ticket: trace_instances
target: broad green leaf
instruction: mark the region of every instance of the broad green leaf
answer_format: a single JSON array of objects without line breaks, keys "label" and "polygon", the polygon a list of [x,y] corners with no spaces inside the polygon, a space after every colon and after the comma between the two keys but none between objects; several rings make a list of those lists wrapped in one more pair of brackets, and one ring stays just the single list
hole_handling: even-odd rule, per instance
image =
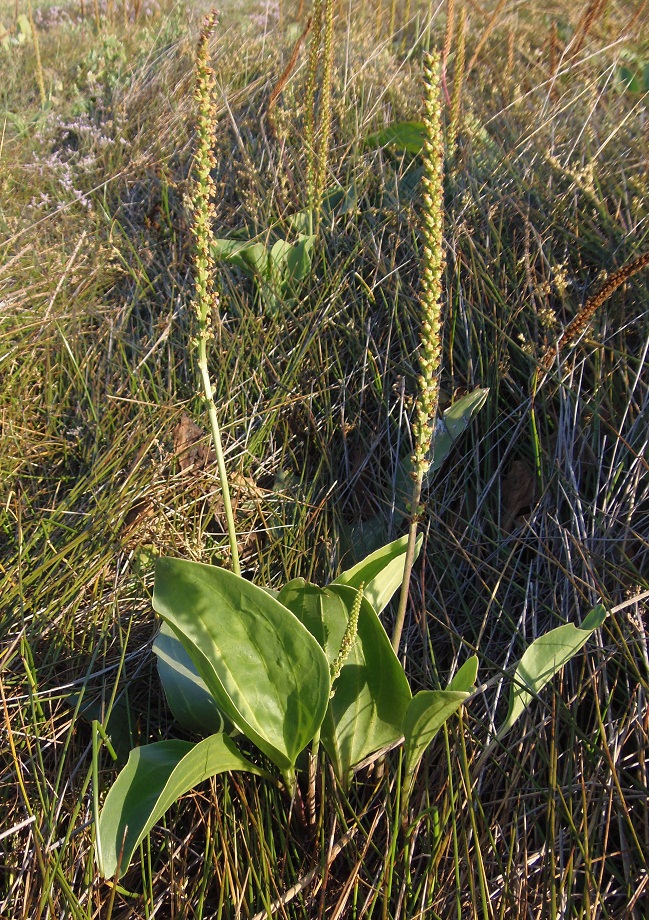
[{"label": "broad green leaf", "polygon": [[307,235],[301,237],[297,243],[292,246],[286,257],[286,263],[288,280],[293,281],[301,281],[308,275],[311,269],[312,261],[312,252],[315,240],[315,235]]},{"label": "broad green leaf", "polygon": [[[321,731],[321,740],[331,759],[341,784],[347,786],[354,766],[370,754],[398,739],[402,733],[402,720],[411,697],[409,686],[403,670],[394,653],[386,633],[370,603],[364,598],[361,606],[356,641],[334,686],[334,690]],[[323,589],[297,579],[286,585],[279,596],[320,642],[330,663],[337,658],[357,591],[346,585],[332,585]]]},{"label": "broad green leaf", "polygon": [[633,93],[637,93],[641,92],[641,85],[637,73],[628,66],[619,66],[617,73],[617,77],[622,89]]},{"label": "broad green leaf", "polygon": [[286,261],[288,254],[292,248],[292,244],[286,240],[281,239],[274,243],[270,251],[270,256],[273,265],[278,277],[282,277],[286,267]]},{"label": "broad green leaf", "polygon": [[120,877],[126,872],[136,848],[150,830],[175,801],[204,780],[222,772],[233,770],[243,770],[263,776],[269,775],[256,767],[240,754],[233,742],[225,734],[215,734],[197,744],[176,740],[164,741],[137,748],[131,752],[126,767],[122,770],[107,796],[102,809],[97,830],[96,851],[100,874],[105,878],[113,878],[119,868]]},{"label": "broad green leaf", "polygon": [[25,14],[20,14],[17,18],[16,22],[18,29],[20,42],[32,39],[32,29],[31,24],[28,18]]},{"label": "broad green leaf", "polygon": [[329,667],[322,649],[310,633],[286,607],[262,589],[224,569],[180,559],[162,558],[157,562],[153,607],[170,625],[191,657],[197,670],[220,707],[241,731],[252,741],[284,772],[293,768],[297,756],[317,733],[327,708],[330,686]]},{"label": "broad green leaf", "polygon": [[316,222],[315,218],[312,214],[311,209],[306,208],[289,215],[287,220],[289,225],[293,231],[299,234],[307,236],[311,235]]},{"label": "broad green leaf", "polygon": [[253,271],[264,277],[268,274],[268,252],[262,242],[240,241],[229,239],[216,239],[211,247],[214,257],[231,263],[249,272]]},{"label": "broad green leaf", "polygon": [[266,593],[272,597],[277,598],[278,598],[279,594],[278,590],[270,587],[264,586],[260,588]]},{"label": "broad green leaf", "polygon": [[322,204],[322,212],[324,216],[331,215],[337,213],[341,215],[347,214],[356,211],[358,202],[357,186],[353,182],[349,187],[345,188],[339,186],[333,187],[325,191]]},{"label": "broad green leaf", "polygon": [[151,649],[156,654],[158,671],[169,707],[175,719],[186,729],[201,735],[207,735],[230,730],[231,726],[226,721],[213,696],[198,673],[189,654],[168,624],[164,621]]},{"label": "broad green leaf", "polygon": [[330,666],[336,660],[347,625],[349,613],[346,603],[340,596],[330,589],[324,589],[308,583],[303,578],[297,578],[284,585],[277,599],[292,612],[316,639],[323,650]]},{"label": "broad green leaf", "polygon": [[[357,589],[364,583],[364,596],[372,605],[377,614],[381,613],[402,584],[408,540],[408,534],[378,549],[348,570],[342,573],[333,581],[334,585],[338,584],[347,585]],[[419,554],[423,539],[421,534],[416,541],[415,560]]]},{"label": "broad green leaf", "polygon": [[[364,521],[360,521],[346,527],[343,532],[343,541],[344,550],[349,552],[353,558],[361,559],[375,551],[385,544],[388,537],[388,518],[384,515],[377,515]],[[397,522],[401,521],[403,514],[399,512],[394,516]]]},{"label": "broad green leaf", "polygon": [[417,768],[426,750],[442,726],[469,696],[474,687],[477,676],[478,660],[476,656],[472,656],[460,668],[450,682],[446,690],[422,691],[416,694],[407,709],[404,720],[405,749],[404,780],[401,811],[404,820],[408,811],[408,804],[412,789]]},{"label": "broad green leaf", "polygon": [[467,431],[473,418],[486,402],[489,392],[489,388],[477,388],[471,392],[466,394],[455,402],[444,411],[440,430],[436,432],[430,464],[427,473],[428,477],[439,469],[449,454],[453,444],[463,433]]},{"label": "broad green leaf", "polygon": [[473,690],[476,682],[478,669],[478,657],[474,655],[469,658],[458,670],[449,683],[446,689],[450,691],[460,691],[469,692]]},{"label": "broad green leaf", "polygon": [[[358,203],[357,187],[353,184],[347,188],[335,187],[326,191],[323,198],[321,215],[326,216],[337,214],[344,215],[355,211]],[[305,208],[288,216],[287,221],[292,231],[305,238],[311,238],[316,221],[315,217],[310,208]]]},{"label": "broad green leaf", "polygon": [[507,733],[529,704],[562,667],[577,653],[590,637],[591,633],[602,625],[608,614],[602,605],[597,605],[578,627],[568,624],[556,628],[534,640],[524,653],[516,669],[511,688],[508,714],[496,737],[501,738]]},{"label": "broad green leaf", "polygon": [[[333,763],[336,774],[343,787],[347,787],[354,767],[369,755],[401,737],[404,716],[411,697],[410,689],[404,672],[393,650],[387,635],[372,605],[363,598],[360,613],[356,640],[333,688],[333,693],[321,731],[321,740]],[[331,585],[329,590],[338,594],[345,604],[348,618],[357,593],[355,589],[342,585]]]},{"label": "broad green leaf", "polygon": [[[478,388],[459,399],[444,411],[442,418],[438,419],[434,437],[432,441],[432,449],[428,455],[429,464],[425,474],[424,484],[429,485],[431,477],[439,470],[450,454],[454,443],[468,428],[475,414],[484,406],[489,392],[488,388]],[[397,507],[401,516],[405,516],[405,503],[409,499],[412,489],[411,484],[412,462],[409,455],[402,463],[397,476],[396,490],[397,494]]]},{"label": "broad green leaf", "polygon": [[365,141],[366,145],[370,147],[393,147],[399,151],[404,151],[414,155],[419,154],[423,146],[426,133],[424,122],[412,121],[406,121],[393,124],[368,136]]},{"label": "broad green leaf", "polygon": [[453,715],[470,694],[469,691],[451,690],[443,690],[421,691],[414,696],[405,714],[403,731],[405,736],[405,773],[408,778],[412,777],[424,753],[446,720]]}]

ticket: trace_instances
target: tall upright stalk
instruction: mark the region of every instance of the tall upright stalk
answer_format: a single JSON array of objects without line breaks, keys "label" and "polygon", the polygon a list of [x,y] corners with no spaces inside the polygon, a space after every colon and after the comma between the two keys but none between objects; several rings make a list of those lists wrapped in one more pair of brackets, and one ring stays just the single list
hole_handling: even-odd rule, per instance
[{"label": "tall upright stalk", "polygon": [[314,205],[317,227],[319,223],[325,189],[329,159],[329,151],[331,128],[334,43],[333,39],[334,25],[334,0],[324,0],[323,16],[324,22],[323,65],[322,84],[318,146],[316,162],[314,198]]},{"label": "tall upright stalk", "polygon": [[422,178],[423,200],[421,233],[423,246],[420,301],[421,307],[421,328],[420,369],[413,430],[414,444],[413,457],[413,484],[409,533],[403,580],[391,646],[398,652],[404,623],[409,591],[410,576],[414,559],[423,479],[429,463],[428,458],[434,435],[439,393],[439,372],[441,361],[441,303],[443,262],[443,171],[444,147],[441,116],[439,58],[436,52],[424,56],[425,103],[424,108],[425,140],[422,152],[423,156],[424,174]]},{"label": "tall upright stalk", "polygon": [[449,161],[453,161],[455,157],[457,139],[460,120],[465,63],[467,21],[465,8],[463,7],[460,14],[457,39],[454,71],[450,110],[447,132],[447,148]]},{"label": "tall upright stalk", "polygon": [[305,112],[305,143],[307,163],[307,189],[308,207],[312,213],[316,205],[315,198],[317,164],[316,149],[316,85],[319,61],[321,53],[323,24],[322,7],[322,0],[314,0],[312,19],[312,29],[309,49]]},{"label": "tall upright stalk", "polygon": [[193,306],[198,320],[197,349],[197,362],[207,407],[217,460],[232,560],[232,568],[235,574],[241,574],[236,533],[220,431],[207,362],[207,345],[213,338],[212,324],[213,314],[218,317],[219,297],[214,287],[215,265],[211,248],[214,243],[213,227],[215,216],[214,202],[215,188],[212,173],[216,166],[214,152],[216,115],[213,102],[215,82],[214,73],[208,63],[209,54],[208,43],[216,21],[216,14],[213,10],[206,18],[197,47],[195,100],[197,104],[197,148],[194,158],[194,179],[192,191],[195,285]]},{"label": "tall upright stalk", "polygon": [[28,17],[32,34],[32,40],[34,49],[36,70],[36,75],[40,98],[41,108],[45,108],[47,101],[47,96],[45,86],[37,29],[34,21],[31,0],[28,0]]}]

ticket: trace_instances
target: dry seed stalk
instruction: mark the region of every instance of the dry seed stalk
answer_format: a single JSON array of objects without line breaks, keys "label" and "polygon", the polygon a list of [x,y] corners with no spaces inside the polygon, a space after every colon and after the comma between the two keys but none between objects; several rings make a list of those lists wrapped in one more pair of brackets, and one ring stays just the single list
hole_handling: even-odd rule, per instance
[{"label": "dry seed stalk", "polygon": [[376,42],[380,41],[382,37],[383,23],[383,13],[382,0],[377,0],[376,5]]},{"label": "dry seed stalk", "polygon": [[44,108],[47,102],[47,98],[44,81],[43,67],[42,66],[38,36],[33,16],[31,0],[28,0],[28,15],[32,36],[35,57],[37,84],[38,84],[41,107]]},{"label": "dry seed stalk", "polygon": [[599,292],[588,300],[582,309],[569,324],[560,336],[555,345],[547,349],[540,362],[541,369],[547,371],[551,368],[561,349],[568,345],[582,335],[597,310],[612,294],[618,287],[649,264],[649,250],[642,255],[642,256],[622,267],[609,278]]},{"label": "dry seed stalk", "polygon": [[516,34],[514,27],[510,25],[508,29],[507,40],[507,54],[505,72],[505,84],[509,86],[512,80],[515,60]]},{"label": "dry seed stalk", "polygon": [[266,111],[267,121],[272,134],[276,135],[273,113],[277,100],[285,87],[296,65],[300,50],[305,39],[311,29],[312,19],[310,16],[303,31],[296,42],[290,59],[269,98]]},{"label": "dry seed stalk", "polygon": [[620,31],[612,44],[617,43],[624,36],[631,36],[636,25],[645,11],[647,6],[648,0],[645,0],[632,15],[627,23]]},{"label": "dry seed stalk", "polygon": [[443,174],[444,146],[442,128],[440,91],[439,57],[436,53],[424,55],[425,102],[424,110],[425,138],[422,152],[424,168],[422,179],[423,198],[422,227],[423,250],[420,299],[422,316],[421,325],[420,371],[413,429],[414,450],[412,459],[414,476],[408,544],[398,608],[392,638],[392,647],[398,653],[408,599],[410,576],[414,559],[423,478],[428,466],[428,457],[435,429],[439,392],[439,374],[442,353],[441,342],[441,301],[443,265]]},{"label": "dry seed stalk", "polygon": [[551,26],[549,42],[549,77],[551,80],[555,78],[559,65],[559,61],[560,57],[559,52],[559,44],[557,26],[556,20],[553,20]]},{"label": "dry seed stalk", "polygon": [[484,46],[493,32],[498,20],[507,0],[499,0],[498,4],[494,10],[485,28],[467,68],[467,74],[471,72]]},{"label": "dry seed stalk", "polygon": [[444,41],[441,59],[441,76],[442,86],[447,105],[452,104],[449,96],[446,77],[448,60],[450,53],[452,42],[454,26],[455,10],[455,0],[447,0],[447,6],[445,32]]},{"label": "dry seed stalk", "polygon": [[453,89],[451,101],[449,122],[447,132],[447,143],[448,155],[451,160],[454,158],[460,118],[464,77],[467,21],[465,8],[462,8],[459,21],[455,65],[453,80]]},{"label": "dry seed stalk", "polygon": [[396,14],[397,0],[392,0],[391,5],[390,14],[389,31],[389,35],[391,39],[394,35],[396,24]]},{"label": "dry seed stalk", "polygon": [[590,0],[581,16],[570,45],[569,51],[570,57],[577,56],[582,49],[588,35],[596,22],[604,11],[608,0]]},{"label": "dry seed stalk", "polygon": [[315,129],[315,109],[316,81],[322,42],[322,0],[314,0],[312,19],[312,32],[309,47],[309,54],[306,93],[305,128],[305,139],[307,163],[307,196],[309,208],[313,211],[315,200],[316,164]]},{"label": "dry seed stalk", "polygon": [[324,65],[323,69],[321,109],[314,189],[314,207],[317,226],[319,223],[329,159],[329,148],[331,128],[333,69],[333,48],[334,0],[324,0]]}]

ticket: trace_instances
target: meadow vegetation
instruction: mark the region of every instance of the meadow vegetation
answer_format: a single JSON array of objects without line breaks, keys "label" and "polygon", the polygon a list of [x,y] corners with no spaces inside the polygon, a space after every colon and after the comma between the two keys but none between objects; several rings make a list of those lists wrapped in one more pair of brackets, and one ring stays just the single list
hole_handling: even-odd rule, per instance
[{"label": "meadow vegetation", "polygon": [[[642,0],[419,1],[316,2],[332,19],[331,108],[312,109],[328,86],[311,73],[308,0],[224,2],[208,47],[214,75],[214,235],[221,247],[207,361],[225,454],[238,542],[233,553],[203,395],[197,383],[192,163],[196,147],[195,56],[205,8],[145,0],[62,4],[0,1],[0,917],[15,918],[451,918],[646,918],[649,914],[648,650],[649,546],[649,296],[641,267],[610,292],[605,281],[649,250],[647,128],[649,10]],[[424,103],[423,60],[433,48],[441,52],[444,154],[441,413],[475,390],[489,393],[438,469],[421,483],[421,550],[413,571],[399,654],[413,691],[443,688],[473,654],[480,658],[479,689],[435,738],[411,786],[409,834],[401,830],[400,748],[341,786],[325,758],[317,775],[315,821],[303,823],[282,788],[247,773],[221,774],[180,799],[146,837],[118,886],[99,877],[93,816],[134,745],[193,736],[177,726],[166,704],[151,648],[160,626],[152,607],[155,559],[161,555],[231,567],[237,555],[245,579],[278,589],[297,576],[325,585],[373,548],[408,531],[403,462],[412,452],[421,332],[423,170],[419,129]],[[600,602],[610,613],[603,625],[504,738],[498,738],[513,667],[532,640],[563,624],[578,623]],[[584,328],[568,326],[601,288]],[[243,740],[242,751],[262,770],[269,762]],[[91,728],[98,719],[119,763]],[[397,610],[388,606],[381,617],[389,633]]]}]

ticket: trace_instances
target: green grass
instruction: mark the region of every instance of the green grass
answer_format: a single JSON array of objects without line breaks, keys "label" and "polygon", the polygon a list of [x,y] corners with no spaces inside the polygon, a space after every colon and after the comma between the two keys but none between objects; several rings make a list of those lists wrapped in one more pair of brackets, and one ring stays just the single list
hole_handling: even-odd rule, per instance
[{"label": "green grass", "polygon": [[[227,564],[227,540],[215,468],[181,471],[172,432],[184,410],[208,430],[195,382],[187,189],[192,149],[191,67],[201,11],[175,8],[128,25],[86,22],[38,27],[48,105],[41,111],[30,43],[0,51],[0,687],[0,916],[13,918],[254,917],[313,871],[312,881],[276,912],[278,917],[639,918],[647,917],[647,602],[633,600],[649,588],[648,351],[649,309],[645,274],[632,279],[602,306],[585,337],[531,398],[535,364],[601,280],[649,247],[644,95],[623,90],[617,72],[630,53],[648,61],[646,12],[625,32],[639,4],[612,0],[584,37],[583,47],[550,75],[552,22],[561,48],[575,35],[582,9],[557,3],[506,4],[467,81],[458,154],[446,177],[445,402],[476,386],[490,386],[488,402],[435,480],[424,521],[425,547],[412,587],[404,654],[413,686],[436,687],[475,649],[487,687],[429,751],[412,800],[421,817],[409,842],[398,836],[398,751],[389,756],[384,777],[360,775],[346,800],[324,766],[317,828],[302,831],[279,792],[251,778],[220,779],[181,801],[154,832],[117,893],[98,879],[93,861],[91,732],[69,701],[80,690],[121,719],[126,744],[177,735],[161,695],[149,646],[155,633],[150,550]],[[444,9],[427,29],[428,4],[412,3],[412,22],[391,41],[387,1],[379,32],[373,10],[339,14],[330,184],[356,188],[357,208],[324,225],[312,276],[283,313],[264,315],[251,280],[227,265],[219,276],[223,318],[210,360],[231,477],[244,573],[260,584],[280,585],[295,575],[322,581],[337,574],[350,526],[381,515],[389,527],[398,457],[409,450],[409,422],[417,370],[419,262],[417,161],[362,147],[363,137],[397,119],[417,119],[421,109],[420,49],[443,41]],[[276,111],[279,140],[268,137],[259,112],[291,52],[297,3],[284,0],[284,26],[249,19],[238,3],[225,7],[212,50],[219,88],[217,237],[246,229],[259,233],[304,206],[304,51]],[[486,760],[493,711],[505,704],[498,679],[535,636],[563,622],[577,622],[599,599],[614,611],[604,628]],[[469,4],[468,61],[488,23],[475,4]],[[116,769],[101,749],[101,798]],[[331,847],[353,827],[353,836],[329,866]],[[11,30],[15,6],[2,2],[0,20]]]}]

